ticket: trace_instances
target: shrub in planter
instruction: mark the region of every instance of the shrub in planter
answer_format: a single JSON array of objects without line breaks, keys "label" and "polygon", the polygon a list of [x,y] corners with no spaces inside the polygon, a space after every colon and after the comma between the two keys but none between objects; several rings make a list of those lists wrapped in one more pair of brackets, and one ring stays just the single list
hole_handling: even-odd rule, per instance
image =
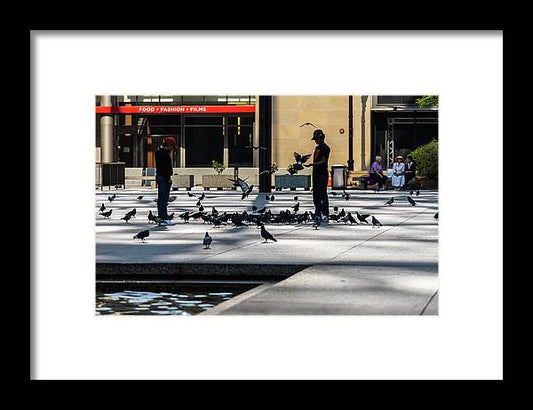
[{"label": "shrub in planter", "polygon": [[438,179],[438,143],[435,139],[429,143],[419,147],[410,153],[417,164],[417,173],[419,176],[423,176],[429,179]]},{"label": "shrub in planter", "polygon": [[218,175],[221,175],[223,171],[224,171],[226,167],[222,164],[215,160],[212,161],[212,166],[215,171],[216,171]]}]

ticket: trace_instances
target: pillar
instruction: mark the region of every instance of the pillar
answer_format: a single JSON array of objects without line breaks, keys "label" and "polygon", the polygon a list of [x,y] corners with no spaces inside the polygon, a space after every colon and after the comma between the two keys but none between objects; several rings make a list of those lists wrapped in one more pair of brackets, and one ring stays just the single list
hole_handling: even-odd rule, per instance
[{"label": "pillar", "polygon": [[[107,163],[114,162],[114,150],[113,139],[114,119],[113,115],[103,115],[100,119],[100,127],[101,149],[101,159],[102,163]],[[112,101],[111,96],[106,95],[101,97],[101,106],[112,106]]]}]

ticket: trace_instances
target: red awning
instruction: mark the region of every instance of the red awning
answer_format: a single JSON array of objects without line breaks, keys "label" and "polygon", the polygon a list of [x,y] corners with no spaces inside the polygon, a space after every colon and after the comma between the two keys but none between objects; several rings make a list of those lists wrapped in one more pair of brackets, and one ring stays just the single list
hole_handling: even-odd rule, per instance
[{"label": "red awning", "polygon": [[185,114],[225,113],[255,113],[255,105],[231,106],[226,105],[216,106],[209,106],[200,105],[196,106],[116,106],[112,107],[104,106],[96,106],[96,114]]}]

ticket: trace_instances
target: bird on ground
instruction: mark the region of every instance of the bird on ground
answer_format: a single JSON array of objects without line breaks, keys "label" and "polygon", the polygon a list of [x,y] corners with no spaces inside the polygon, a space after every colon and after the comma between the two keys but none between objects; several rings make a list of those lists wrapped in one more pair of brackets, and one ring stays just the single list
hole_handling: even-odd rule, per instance
[{"label": "bird on ground", "polygon": [[137,197],[137,200],[142,200],[143,199],[143,195],[141,195]]},{"label": "bird on ground", "polygon": [[257,146],[245,146],[245,148],[251,148],[255,150],[259,150],[259,149],[263,150],[267,150],[267,148],[259,146],[255,147]]},{"label": "bird on ground", "polygon": [[314,127],[317,128],[315,125],[309,122],[306,122],[302,124],[298,127],[302,128],[301,127],[309,125]]},{"label": "bird on ground", "polygon": [[294,196],[293,200],[296,202],[298,201],[298,196]]},{"label": "bird on ground", "polygon": [[175,196],[170,196],[168,200],[168,202],[172,202],[176,200],[178,198]]},{"label": "bird on ground", "polygon": [[298,202],[297,204],[293,206],[293,209],[294,213],[297,213],[299,209],[300,203]]},{"label": "bird on ground", "polygon": [[359,224],[356,220],[351,213],[352,212],[348,212],[347,218],[348,216],[348,222],[350,222],[350,224],[354,224],[359,225]]},{"label": "bird on ground", "polygon": [[199,212],[203,212],[204,210],[204,209],[203,205],[200,205],[199,209],[198,207]]},{"label": "bird on ground", "polygon": [[275,200],[275,196],[273,195],[270,196],[270,201],[274,201]]},{"label": "bird on ground", "polygon": [[416,196],[419,196],[420,192],[418,189],[416,192]]},{"label": "bird on ground", "polygon": [[438,219],[438,213],[439,212],[435,213],[433,217],[436,219]]},{"label": "bird on ground", "polygon": [[264,224],[261,224],[261,235],[264,240],[265,238],[265,242],[267,242],[269,239],[275,241],[273,242],[277,242],[277,241],[273,236],[273,235],[268,232],[264,226]]},{"label": "bird on ground", "polygon": [[197,208],[198,207],[202,205],[201,203],[201,200],[198,200],[196,204]]},{"label": "bird on ground", "polygon": [[200,202],[201,201],[205,199],[205,193],[201,193],[203,194],[199,197]]},{"label": "bird on ground", "polygon": [[200,216],[200,217],[204,222],[204,223],[208,222],[206,223],[212,223],[212,219],[211,216],[207,215],[202,213]]},{"label": "bird on ground", "polygon": [[334,206],[334,208],[333,209],[336,214],[338,211],[338,206]]},{"label": "bird on ground", "polygon": [[338,215],[338,217],[341,218],[345,216],[346,214],[345,210],[344,209],[343,207],[341,211]]},{"label": "bird on ground", "polygon": [[392,205],[392,204],[394,201],[394,197],[392,197],[383,205]]},{"label": "bird on ground", "polygon": [[262,214],[266,211],[266,207],[265,207],[261,208],[261,209],[257,211],[257,213]]},{"label": "bird on ground", "polygon": [[136,212],[136,208],[135,208],[133,209],[126,214],[128,214],[135,218],[137,210]]},{"label": "bird on ground", "polygon": [[99,209],[100,213],[104,212],[106,208],[103,202],[101,206]]},{"label": "bird on ground", "polygon": [[363,223],[369,224],[369,223],[366,219],[371,215],[369,214],[361,214],[357,211],[355,212],[358,220]]},{"label": "bird on ground", "polygon": [[415,206],[416,205],[416,201],[415,201],[409,196],[407,196],[407,199],[412,206]]},{"label": "bird on ground", "polygon": [[320,216],[316,215],[318,216],[315,216],[314,221],[312,226],[317,230],[318,228],[321,224],[321,220]]},{"label": "bird on ground", "polygon": [[149,210],[148,217],[147,215],[149,222],[155,222],[156,218],[154,214],[153,214],[151,210]]},{"label": "bird on ground", "polygon": [[212,217],[212,222],[215,228],[222,225],[222,224],[226,225],[226,223],[225,223],[219,218],[214,217],[213,219]]},{"label": "bird on ground", "polygon": [[251,209],[254,214],[257,210],[257,206],[253,205]]},{"label": "bird on ground", "polygon": [[332,191],[331,194],[335,196],[339,195],[339,193],[337,192]]},{"label": "bird on ground", "polygon": [[270,195],[266,194],[265,197],[265,198],[268,202],[270,199]]},{"label": "bird on ground", "polygon": [[171,214],[168,214],[167,219],[168,220],[170,221],[174,219],[174,214],[176,213],[172,212]]},{"label": "bird on ground", "polygon": [[218,216],[219,213],[213,205],[211,214],[214,216]]},{"label": "bird on ground", "polygon": [[187,211],[183,213],[178,216],[186,222],[188,222],[189,218],[190,218],[190,214],[189,211]]},{"label": "bird on ground", "polygon": [[410,190],[409,195],[413,195],[414,191],[413,193],[413,190]]},{"label": "bird on ground", "polygon": [[344,190],[343,191],[342,198],[346,199],[344,200],[349,200],[351,195]]},{"label": "bird on ground", "polygon": [[373,227],[378,226],[383,226],[383,224],[373,216],[372,217],[372,225]]},{"label": "bird on ground", "polygon": [[196,220],[196,219],[200,218],[200,217],[202,214],[202,212],[196,212],[190,215],[190,217],[191,217]]},{"label": "bird on ground", "polygon": [[137,238],[142,240],[142,242],[145,242],[144,239],[145,238],[149,236],[149,230],[144,230],[133,236],[133,239]]},{"label": "bird on ground", "polygon": [[123,186],[120,185],[115,185],[115,190],[117,190]]},{"label": "bird on ground", "polygon": [[116,197],[116,196],[114,193],[112,196],[108,196],[109,203],[110,202],[112,202]]},{"label": "bird on ground", "polygon": [[212,238],[213,237],[209,236],[208,232],[206,232],[204,237],[203,239],[203,243],[204,249],[208,249],[209,248],[211,243],[212,243]]},{"label": "bird on ground", "polygon": [[128,220],[131,219],[132,215],[128,213],[124,215],[121,219],[126,221],[126,222],[130,221]]},{"label": "bird on ground", "polygon": [[190,197],[195,197],[195,195],[189,192],[187,192],[187,195]]},{"label": "bird on ground", "polygon": [[103,212],[100,214],[106,218],[109,218],[112,213],[113,210],[112,209],[106,212]]}]

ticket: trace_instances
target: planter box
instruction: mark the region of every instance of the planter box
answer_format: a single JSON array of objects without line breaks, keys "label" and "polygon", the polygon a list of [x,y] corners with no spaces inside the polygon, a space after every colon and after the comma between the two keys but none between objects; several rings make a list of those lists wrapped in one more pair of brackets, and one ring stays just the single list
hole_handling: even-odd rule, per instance
[{"label": "planter box", "polygon": [[311,184],[311,175],[292,175],[289,174],[285,175],[275,175],[275,189],[280,190],[284,188],[289,188],[294,191],[297,188],[303,188],[309,191]]},{"label": "planter box", "polygon": [[172,184],[172,190],[176,190],[179,188],[185,188],[186,190],[190,190],[194,185],[194,176],[192,175],[179,175],[175,174],[171,176]]},{"label": "planter box", "polygon": [[221,174],[223,175],[202,175],[202,184],[205,189],[215,188],[221,190],[227,188],[235,189],[233,182],[228,179],[233,179],[233,175],[227,175]]}]

